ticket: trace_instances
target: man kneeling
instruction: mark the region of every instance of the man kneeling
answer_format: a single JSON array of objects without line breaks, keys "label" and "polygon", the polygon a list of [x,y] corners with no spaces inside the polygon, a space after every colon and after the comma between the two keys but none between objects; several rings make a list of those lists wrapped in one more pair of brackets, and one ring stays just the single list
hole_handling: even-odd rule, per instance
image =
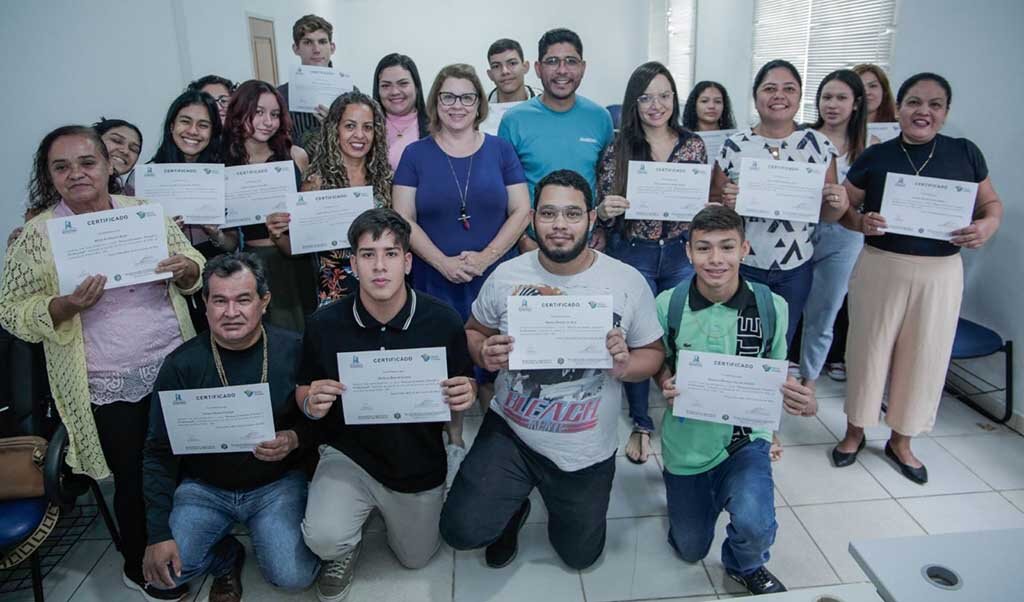
[{"label": "man kneeling", "polygon": [[[663,422],[662,449],[669,518],[669,544],[689,563],[706,557],[715,535],[716,519],[723,509],[731,514],[721,555],[727,574],[754,594],[785,591],[785,587],[765,567],[777,528],[774,511],[773,486],[770,457],[772,432],[678,417],[666,411]],[[666,334],[666,361],[657,378],[670,405],[677,395],[674,372],[677,350],[786,359],[787,302],[760,284],[746,282],[739,274],[739,265],[750,249],[745,239],[743,218],[728,208],[714,204],[697,213],[690,225],[687,252],[696,271],[694,279],[685,281],[657,296],[657,316]],[[814,415],[817,407],[812,391],[791,377],[782,390],[785,411],[798,415]]]},{"label": "man kneeling", "polygon": [[343,410],[345,384],[339,381],[337,353],[446,347],[448,378],[438,383],[452,412],[469,409],[477,394],[461,318],[453,308],[426,294],[416,292],[404,283],[412,262],[410,247],[411,225],[393,210],[380,208],[364,212],[353,223],[348,232],[354,274],[358,279],[358,291],[318,310],[307,321],[296,397],[309,417],[323,420],[326,441],[312,482],[302,531],[309,548],[326,561],[317,584],[317,596],[323,602],[343,600],[350,590],[364,523],[373,509],[380,510],[387,529],[388,544],[401,564],[409,569],[425,567],[440,545],[438,525],[443,500],[447,461],[442,434],[443,422],[376,424],[347,424]]},{"label": "man kneeling", "polygon": [[[144,574],[151,587],[170,588],[178,595],[157,599],[178,599],[189,581],[209,573],[215,577],[209,595],[210,602],[238,602],[242,593],[240,575],[245,552],[239,541],[229,534],[235,522],[246,523],[261,572],[270,584],[290,591],[308,588],[317,574],[318,560],[303,542],[299,528],[306,502],[307,480],[300,468],[299,444],[311,442],[314,424],[302,416],[292,400],[301,341],[299,334],[260,323],[270,299],[269,286],[259,259],[247,253],[220,255],[207,263],[203,273],[203,290],[210,329],[180,346],[166,358],[155,383],[144,457],[144,486],[149,544],[144,557]],[[260,444],[251,452],[173,455],[158,392],[222,387],[268,382],[276,432],[274,440]]]}]

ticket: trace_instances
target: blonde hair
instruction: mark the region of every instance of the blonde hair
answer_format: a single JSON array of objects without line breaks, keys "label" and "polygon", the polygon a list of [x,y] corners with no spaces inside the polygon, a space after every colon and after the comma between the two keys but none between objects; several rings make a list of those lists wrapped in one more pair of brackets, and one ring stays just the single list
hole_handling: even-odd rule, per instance
[{"label": "blonde hair", "polygon": [[441,87],[446,80],[450,78],[467,80],[473,85],[475,92],[478,96],[477,113],[473,126],[476,130],[481,122],[486,120],[488,113],[488,105],[487,98],[480,80],[474,68],[467,64],[460,63],[446,66],[441,69],[435,79],[428,95],[425,108],[429,121],[429,130],[435,133],[440,131],[441,125],[437,109]]}]

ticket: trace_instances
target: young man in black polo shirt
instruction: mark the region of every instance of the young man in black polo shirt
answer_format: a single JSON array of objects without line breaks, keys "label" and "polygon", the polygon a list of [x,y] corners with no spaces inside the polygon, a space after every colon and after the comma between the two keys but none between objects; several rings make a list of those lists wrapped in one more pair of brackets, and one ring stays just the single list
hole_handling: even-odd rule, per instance
[{"label": "young man in black polo shirt", "polygon": [[358,292],[320,309],[307,320],[296,396],[308,417],[320,420],[327,439],[312,483],[302,530],[307,545],[326,562],[317,585],[318,600],[334,602],[345,598],[350,588],[363,525],[373,508],[379,509],[387,526],[388,542],[400,563],[409,568],[420,568],[428,562],[440,545],[438,525],[443,501],[446,472],[446,455],[442,434],[443,422],[372,425],[346,425],[343,410],[345,384],[338,381],[337,353],[445,346],[449,378],[439,384],[453,413],[469,409],[477,393],[462,320],[454,309],[405,285],[405,277],[411,269],[410,224],[392,210],[380,208],[366,211],[354,221],[347,235],[353,252],[352,267],[360,285]]}]

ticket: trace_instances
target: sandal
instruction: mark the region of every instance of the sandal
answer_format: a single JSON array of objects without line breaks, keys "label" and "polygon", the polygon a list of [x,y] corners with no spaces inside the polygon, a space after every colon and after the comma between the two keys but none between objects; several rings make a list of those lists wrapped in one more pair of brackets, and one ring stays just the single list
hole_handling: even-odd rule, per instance
[{"label": "sandal", "polygon": [[[651,453],[650,442],[650,433],[646,431],[634,430],[631,434],[626,446],[625,453],[626,457],[631,463],[639,465],[645,463],[648,459]],[[638,452],[635,459],[631,454],[631,452]],[[647,438],[645,446],[643,437]]]}]

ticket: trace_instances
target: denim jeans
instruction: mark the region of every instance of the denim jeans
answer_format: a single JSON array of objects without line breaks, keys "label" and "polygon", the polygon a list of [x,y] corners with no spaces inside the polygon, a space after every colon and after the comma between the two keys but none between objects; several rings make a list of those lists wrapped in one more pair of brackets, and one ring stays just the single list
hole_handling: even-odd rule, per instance
[{"label": "denim jeans", "polygon": [[828,355],[833,337],[833,325],[846,295],[851,274],[864,242],[863,235],[849,230],[837,224],[823,223],[817,225],[812,239],[814,243],[813,266],[813,280],[808,298],[804,309],[802,339],[800,353],[800,371],[802,376],[812,380],[818,378]]},{"label": "denim jeans", "polygon": [[468,550],[488,546],[500,537],[508,523],[536,486],[550,515],[547,525],[549,539],[560,558],[571,568],[581,570],[593,564],[601,555],[606,540],[607,512],[615,469],[615,455],[578,471],[568,472],[559,469],[555,464],[526,445],[494,411],[488,411],[474,442],[460,468],[442,510],[440,524],[441,537],[455,550]]},{"label": "denim jeans", "polygon": [[730,513],[730,522],[726,529],[727,537],[722,545],[722,562],[728,573],[748,575],[769,561],[769,547],[774,543],[777,527],[774,508],[774,493],[768,441],[757,439],[746,445],[719,465],[701,474],[684,476],[663,472],[666,489],[670,527],[668,537],[669,543],[686,562],[697,562],[706,556],[714,539],[716,522],[722,509]]},{"label": "denim jeans", "polygon": [[[673,288],[680,282],[694,275],[694,270],[685,252],[686,239],[682,237],[669,240],[626,239],[614,234],[608,246],[609,255],[637,269],[644,277],[655,296],[664,291]],[[624,388],[635,429],[650,432],[654,432],[654,424],[649,414],[648,403],[650,379],[635,383],[624,383]]]},{"label": "denim jeans", "polygon": [[787,346],[791,344],[797,328],[798,323],[812,285],[813,271],[813,264],[809,261],[800,266],[789,270],[755,268],[744,264],[740,264],[740,272],[743,277],[750,281],[767,285],[772,291],[785,299],[788,306],[788,319],[786,337]]},{"label": "denim jeans", "polygon": [[186,479],[176,488],[170,520],[171,532],[178,547],[182,565],[181,575],[175,582],[179,585],[206,574],[221,576],[229,573],[242,547],[229,533],[236,522],[244,523],[249,529],[256,558],[262,574],[271,585],[287,590],[302,590],[309,586],[317,576],[319,562],[303,541],[300,525],[305,511],[308,484],[305,475],[298,471],[292,471],[276,481],[250,491],[236,491],[217,488],[196,480]]}]

